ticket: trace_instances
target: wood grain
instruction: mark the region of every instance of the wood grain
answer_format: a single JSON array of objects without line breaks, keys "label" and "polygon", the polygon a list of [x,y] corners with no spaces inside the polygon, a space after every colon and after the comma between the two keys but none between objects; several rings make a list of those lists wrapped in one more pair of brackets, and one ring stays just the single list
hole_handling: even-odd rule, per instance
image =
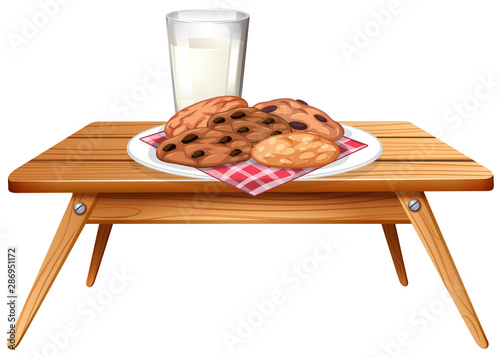
[{"label": "wood grain", "polygon": [[399,280],[402,286],[408,286],[408,281],[405,267],[397,231],[395,224],[382,224],[383,229],[386,239],[391,255],[397,274]]},{"label": "wood grain", "polygon": [[254,198],[244,193],[212,193],[208,194],[192,194],[102,194],[88,222],[101,224],[114,223],[271,223],[295,224],[320,223],[408,223],[408,219],[394,193],[338,193],[278,194],[264,193]]},{"label": "wood grain", "polygon": [[[97,137],[101,136],[126,137],[132,137],[143,131],[153,127],[165,124],[168,118],[163,121],[120,122],[93,122],[75,133],[72,137]],[[343,124],[353,126],[369,132],[378,137],[433,137],[432,135],[411,123],[406,121],[342,121]]]},{"label": "wood grain", "polygon": [[[70,137],[54,146],[38,156],[33,160],[72,161],[90,161],[94,160],[119,161],[132,161],[127,152],[127,145],[130,139],[129,137],[113,137],[97,139],[92,140],[88,138],[76,137]],[[463,160],[470,161],[468,157],[454,149],[438,139],[434,138],[383,138],[382,136],[381,140],[384,150],[378,161],[391,160],[411,161],[444,160]]]},{"label": "wood grain", "polygon": [[380,138],[389,137],[435,137],[413,124],[407,121],[342,121],[341,123],[362,129]]},{"label": "wood grain", "polygon": [[[196,190],[205,190],[207,185],[215,187],[219,192],[234,192],[239,190],[223,183],[180,177],[149,169],[131,160],[126,153],[126,145],[130,137],[163,122],[95,122],[82,129],[16,170],[9,177],[9,190],[16,192],[192,192]],[[430,191],[491,190],[493,186],[493,176],[490,171],[467,157],[409,122],[366,121],[345,123],[368,131],[378,136],[383,143],[384,150],[379,160],[358,170],[333,176],[315,179],[297,180],[273,189],[273,192],[392,191]]]},{"label": "wood grain", "polygon": [[[401,204],[418,234],[426,250],[456,305],[476,343],[482,348],[488,348],[488,341],[477,316],[454,262],[424,193],[420,192],[398,192],[397,194]],[[420,210],[416,212],[412,212],[408,207],[408,202],[413,199],[419,200],[421,204]]]},{"label": "wood grain", "polygon": [[163,121],[136,121],[138,122],[130,121],[123,122],[117,121],[100,121],[91,123],[73,134],[71,137],[88,138],[118,137],[127,137],[131,138],[137,134],[150,128],[164,124],[167,122],[168,118]]},{"label": "wood grain", "polygon": [[[14,348],[18,346],[25,334],[42,303],[77,239],[95,205],[97,198],[97,194],[74,194],[71,199],[40,269],[20,315],[17,321],[15,329],[15,341]],[[85,213],[81,215],[77,215],[73,210],[73,205],[78,202],[82,202],[86,205],[87,209]]]},{"label": "wood grain", "polygon": [[471,159],[440,140],[436,138],[389,138],[381,137],[380,140],[383,146],[383,152],[378,161],[396,160],[403,161],[411,161],[415,162],[420,161],[470,161]]},{"label": "wood grain", "polygon": [[[196,191],[215,190],[222,192],[240,192],[235,187],[216,181],[186,178],[152,170],[134,162],[71,161],[67,162],[53,161],[30,161],[9,175],[9,191],[14,192],[109,192],[185,192],[192,193]],[[487,190],[493,189],[493,174],[486,168],[472,161],[463,162],[447,161],[438,162],[404,161],[375,162],[357,170],[328,177],[304,180],[296,180],[275,188],[271,192],[314,192],[405,191],[417,190],[436,191]]]},{"label": "wood grain", "polygon": [[98,228],[96,239],[90,266],[86,284],[90,288],[95,282],[101,263],[106,247],[112,227],[112,224],[100,224]]}]

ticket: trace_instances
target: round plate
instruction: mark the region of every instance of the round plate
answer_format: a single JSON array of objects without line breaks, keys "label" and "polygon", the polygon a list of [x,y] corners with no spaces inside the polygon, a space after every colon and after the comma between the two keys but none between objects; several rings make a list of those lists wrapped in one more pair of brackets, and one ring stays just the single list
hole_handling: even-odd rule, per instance
[{"label": "round plate", "polygon": [[[378,138],[369,133],[354,127],[346,125],[342,125],[345,131],[345,136],[369,145],[367,147],[350,155],[320,168],[297,179],[298,180],[304,180],[329,176],[354,170],[369,164],[376,160],[382,154],[382,145]],[[139,164],[158,171],[180,176],[199,179],[210,180],[218,180],[210,176],[195,168],[161,161],[156,157],[156,148],[155,148],[140,140],[140,138],[163,131],[165,125],[161,125],[147,130],[138,134],[131,139],[127,146],[127,150],[130,157]]]}]

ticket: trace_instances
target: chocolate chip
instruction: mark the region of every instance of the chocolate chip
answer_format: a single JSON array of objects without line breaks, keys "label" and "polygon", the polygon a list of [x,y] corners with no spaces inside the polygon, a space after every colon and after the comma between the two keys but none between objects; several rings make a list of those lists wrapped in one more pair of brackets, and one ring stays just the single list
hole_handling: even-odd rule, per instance
[{"label": "chocolate chip", "polygon": [[223,123],[225,122],[225,118],[221,117],[219,117],[213,120],[213,122],[217,124]]},{"label": "chocolate chip", "polygon": [[275,122],[276,121],[272,118],[268,118],[264,120],[263,123],[266,124],[271,124]]},{"label": "chocolate chip", "polygon": [[270,136],[272,136],[282,134],[282,132],[280,131],[275,131],[271,133]]},{"label": "chocolate chip", "polygon": [[294,129],[300,130],[304,130],[308,128],[307,124],[299,122],[289,122],[289,125]]},{"label": "chocolate chip", "polygon": [[242,153],[243,152],[239,149],[236,149],[232,151],[229,155],[233,157],[238,155]]},{"label": "chocolate chip", "polygon": [[296,101],[302,104],[307,105],[309,104],[304,101],[300,99],[297,99]]},{"label": "chocolate chip", "polygon": [[180,141],[185,144],[190,143],[198,139],[199,137],[195,134],[188,134]]},{"label": "chocolate chip", "polygon": [[226,143],[230,142],[232,141],[232,137],[228,136],[226,136],[222,137],[219,141],[219,143],[223,144]]},{"label": "chocolate chip", "polygon": [[317,114],[313,116],[319,121],[322,122],[327,122],[327,119],[324,117],[320,115]]},{"label": "chocolate chip", "polygon": [[163,151],[167,152],[175,149],[176,147],[176,145],[172,143],[168,144],[163,148]]},{"label": "chocolate chip", "polygon": [[196,151],[190,156],[193,158],[197,158],[202,156],[205,155],[205,152],[200,150]]},{"label": "chocolate chip", "polygon": [[247,127],[242,127],[238,129],[237,132],[240,133],[249,132],[249,128]]},{"label": "chocolate chip", "polygon": [[274,105],[270,105],[270,106],[265,107],[260,110],[267,113],[275,111],[277,108],[278,107]]},{"label": "chocolate chip", "polygon": [[246,114],[244,112],[240,111],[233,113],[231,116],[232,119],[238,119],[246,116]]}]

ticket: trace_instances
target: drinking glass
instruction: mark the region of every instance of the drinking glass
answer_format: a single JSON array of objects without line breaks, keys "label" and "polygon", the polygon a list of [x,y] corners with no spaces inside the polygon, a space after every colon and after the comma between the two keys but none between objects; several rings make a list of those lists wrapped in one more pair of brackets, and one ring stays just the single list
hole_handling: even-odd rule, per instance
[{"label": "drinking glass", "polygon": [[240,11],[216,9],[218,10],[188,10],[171,12],[166,15],[169,44],[171,69],[175,106],[176,112],[194,103],[208,98],[225,95],[241,96],[242,89],[249,19],[249,14]]}]

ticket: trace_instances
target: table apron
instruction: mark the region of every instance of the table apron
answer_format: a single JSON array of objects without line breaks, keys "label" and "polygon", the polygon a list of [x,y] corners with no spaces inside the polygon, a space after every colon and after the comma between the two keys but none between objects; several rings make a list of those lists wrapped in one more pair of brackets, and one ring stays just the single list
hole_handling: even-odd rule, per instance
[{"label": "table apron", "polygon": [[169,223],[176,224],[194,224],[221,223],[248,224],[252,223],[267,224],[274,224],[367,223],[411,223],[395,193],[391,192],[377,192],[375,193],[265,193],[255,197],[242,193],[181,193],[167,194],[163,193],[111,194],[100,194],[97,204],[88,219],[88,223],[107,224]]}]

